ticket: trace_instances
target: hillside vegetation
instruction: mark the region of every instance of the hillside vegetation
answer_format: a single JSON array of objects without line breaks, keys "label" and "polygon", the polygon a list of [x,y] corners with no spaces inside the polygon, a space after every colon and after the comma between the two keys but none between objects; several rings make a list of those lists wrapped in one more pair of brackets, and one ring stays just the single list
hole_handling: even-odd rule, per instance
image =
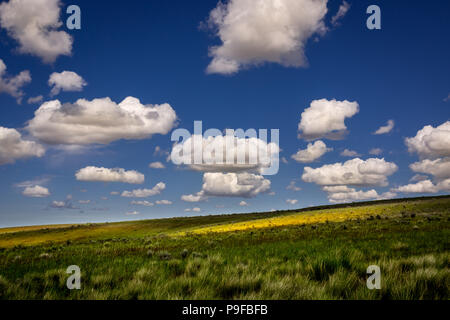
[{"label": "hillside vegetation", "polygon": [[[30,227],[0,229],[0,299],[448,299],[450,283],[450,197],[441,197],[394,200],[300,209],[296,211],[192,217],[95,224]],[[381,268],[382,290],[369,290],[366,286],[368,265],[377,265]],[[81,274],[81,290],[68,290],[66,268],[71,265],[80,266]]]}]

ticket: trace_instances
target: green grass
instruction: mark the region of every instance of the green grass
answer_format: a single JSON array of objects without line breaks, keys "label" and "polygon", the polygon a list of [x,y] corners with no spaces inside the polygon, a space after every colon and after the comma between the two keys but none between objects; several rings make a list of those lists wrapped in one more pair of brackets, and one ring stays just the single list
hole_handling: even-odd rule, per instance
[{"label": "green grass", "polygon": [[[54,227],[45,226],[41,229],[0,231],[0,299],[445,299],[449,299],[450,277],[450,197],[377,202],[352,205],[312,208],[306,210],[270,213],[165,219],[131,222]],[[68,276],[64,270],[73,263],[82,269],[81,290],[68,290],[65,284]],[[369,265],[378,265],[381,269],[382,290],[368,290],[366,286],[366,270]],[[267,222],[281,216],[286,224],[274,226]],[[251,220],[255,228],[243,229],[235,228]],[[328,218],[334,214],[344,215],[345,219],[333,222]]]}]

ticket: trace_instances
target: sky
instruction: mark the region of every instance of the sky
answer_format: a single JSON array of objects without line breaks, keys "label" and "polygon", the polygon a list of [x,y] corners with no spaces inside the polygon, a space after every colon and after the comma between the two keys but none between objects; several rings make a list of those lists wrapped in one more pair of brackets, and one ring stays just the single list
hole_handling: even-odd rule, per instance
[{"label": "sky", "polygon": [[[450,2],[374,1],[309,0],[147,1],[108,2],[104,1],[10,0],[0,2],[0,227],[65,223],[99,222],[291,209],[332,203],[445,194],[450,192],[450,41]],[[228,153],[246,158],[249,144],[269,152],[271,164],[280,163],[276,174],[267,174],[267,165],[259,162],[253,165],[173,163],[173,151],[188,145],[189,141],[172,141],[171,136],[183,129],[194,134],[194,121],[202,121],[203,131],[213,128],[223,133],[228,129],[279,129],[279,141],[257,137],[233,137],[236,146]],[[380,29],[368,29],[366,8],[375,4],[380,10]],[[73,4],[80,9],[80,29],[70,29],[66,23],[71,14],[66,11]],[[200,146],[216,146],[225,136],[197,137]]]}]

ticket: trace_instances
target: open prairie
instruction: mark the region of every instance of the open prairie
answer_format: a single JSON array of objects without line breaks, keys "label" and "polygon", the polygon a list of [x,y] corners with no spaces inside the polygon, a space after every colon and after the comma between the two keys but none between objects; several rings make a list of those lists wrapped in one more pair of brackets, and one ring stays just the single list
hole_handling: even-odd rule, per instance
[{"label": "open prairie", "polygon": [[[0,229],[0,298],[5,299],[445,299],[449,299],[450,275],[450,196],[392,200],[319,207],[279,212],[174,218],[112,223],[31,227]],[[69,290],[66,286],[68,275],[65,270],[71,265],[78,265],[81,271],[81,290]],[[379,265],[381,273],[381,289],[369,290],[366,285],[369,265]]]}]

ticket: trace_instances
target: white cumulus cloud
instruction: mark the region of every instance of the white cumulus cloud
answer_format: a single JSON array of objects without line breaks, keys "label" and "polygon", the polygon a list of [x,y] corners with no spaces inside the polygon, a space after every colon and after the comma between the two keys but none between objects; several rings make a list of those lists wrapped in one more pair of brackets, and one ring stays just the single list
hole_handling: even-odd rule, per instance
[{"label": "white cumulus cloud", "polygon": [[145,139],[150,137],[154,134],[167,134],[175,125],[177,117],[175,112],[169,104],[155,105],[144,105],[136,98],[128,97],[118,104],[107,98],[95,99],[91,101],[80,99],[73,104],[69,103],[62,104],[59,100],[45,102],[36,110],[34,118],[28,122],[27,129],[33,136],[46,143],[53,144],[85,145],[90,144],[105,144],[122,139]]},{"label": "white cumulus cloud", "polygon": [[64,208],[66,205],[67,204],[63,201],[54,201],[51,203],[51,207],[56,208]]},{"label": "white cumulus cloud", "polygon": [[340,22],[340,21],[347,13],[350,8],[350,4],[344,0],[341,5],[340,5],[337,13],[333,16],[331,20],[331,24],[334,26],[338,26]]},{"label": "white cumulus cloud", "polygon": [[342,193],[355,191],[355,189],[353,188],[349,188],[348,186],[344,185],[337,185],[335,186],[326,186],[322,187],[322,191],[323,190],[330,193]]},{"label": "white cumulus cloud", "polygon": [[382,126],[374,132],[375,135],[379,135],[384,134],[391,132],[395,125],[394,120],[388,120],[387,124],[384,126]]},{"label": "white cumulus cloud", "polygon": [[130,204],[135,205],[137,205],[149,207],[154,206],[154,203],[144,200],[145,201],[138,201],[134,200],[130,202]]},{"label": "white cumulus cloud", "polygon": [[342,203],[354,201],[368,200],[377,199],[390,199],[396,196],[396,192],[386,192],[380,195],[376,190],[372,189],[366,191],[362,190],[357,190],[354,188],[350,188],[345,185],[340,185],[336,186],[325,186],[321,188],[328,193],[328,200],[333,203]]},{"label": "white cumulus cloud", "polygon": [[357,152],[353,150],[347,149],[343,150],[340,154],[341,156],[348,157],[357,157],[361,155]]},{"label": "white cumulus cloud", "polygon": [[341,139],[347,131],[347,128],[345,124],[345,119],[353,116],[359,112],[359,105],[356,101],[352,102],[346,100],[342,101],[322,99],[318,100],[313,100],[308,108],[305,109],[301,115],[301,119],[298,128],[300,137],[307,140],[313,140],[321,138],[336,139]]},{"label": "white cumulus cloud", "polygon": [[198,202],[204,200],[204,197],[203,192],[199,192],[196,194],[182,195],[181,198],[181,200],[188,202]]},{"label": "white cumulus cloud", "polygon": [[292,180],[286,188],[288,190],[296,191],[300,191],[301,189],[300,187],[296,186],[296,181],[294,180]]},{"label": "white cumulus cloud", "polygon": [[130,191],[123,191],[121,195],[122,197],[143,198],[144,198],[157,195],[161,193],[166,187],[165,183],[161,182],[159,182],[151,189],[138,189]]},{"label": "white cumulus cloud", "polygon": [[165,168],[164,164],[158,161],[157,162],[153,162],[149,164],[149,167],[155,169],[163,169]]},{"label": "white cumulus cloud", "polygon": [[439,191],[438,187],[435,186],[432,181],[428,180],[423,180],[416,183],[412,184],[405,185],[395,188],[392,189],[393,192],[412,193],[435,193]]},{"label": "white cumulus cloud", "polygon": [[440,158],[432,160],[428,159],[425,159],[421,161],[414,163],[410,165],[411,170],[415,172],[429,174],[434,176],[436,180],[442,180],[450,177],[450,156],[445,158]]},{"label": "white cumulus cloud", "polygon": [[288,199],[285,201],[289,204],[294,205],[298,203],[298,200],[296,199]]},{"label": "white cumulus cloud", "polygon": [[33,104],[40,103],[43,101],[44,97],[41,95],[37,95],[39,96],[31,97],[27,100],[28,105],[29,104]]},{"label": "white cumulus cloud", "polygon": [[172,203],[172,201],[168,200],[158,200],[157,199],[156,204],[161,205],[171,205]]},{"label": "white cumulus cloud", "polygon": [[383,150],[380,148],[371,148],[373,149],[369,150],[369,154],[374,155],[379,155],[383,153]]},{"label": "white cumulus cloud", "polygon": [[[260,173],[272,165],[278,164],[279,146],[273,142],[269,143],[261,139],[254,137],[248,138],[240,137],[230,134],[204,137],[200,135],[193,135],[180,143],[176,143],[172,148],[171,157],[172,161],[179,158],[178,163],[187,165],[194,170],[206,172],[226,172],[253,171]],[[195,162],[196,152],[200,154],[201,158],[200,164]]]},{"label": "white cumulus cloud", "polygon": [[355,158],[342,163],[329,164],[318,168],[305,167],[302,177],[303,181],[313,183],[324,186],[342,185],[365,186],[388,186],[387,177],[396,172],[398,168],[396,164],[383,160],[385,159],[372,158],[365,160]]},{"label": "white cumulus cloud", "polygon": [[250,198],[270,190],[271,181],[260,175],[244,172],[236,173],[232,172],[228,173],[214,172],[208,172],[203,174],[203,181],[202,190],[193,195],[183,195],[182,200],[189,202],[196,202],[204,200],[211,196],[224,197],[237,197]]},{"label": "white cumulus cloud", "polygon": [[49,78],[48,83],[51,88],[51,96],[57,95],[62,91],[82,91],[83,87],[87,85],[86,81],[80,76],[76,73],[71,71],[64,71],[59,73],[55,72],[51,74]]},{"label": "white cumulus cloud", "polygon": [[303,150],[299,150],[296,154],[292,155],[292,159],[293,159],[298,162],[303,163],[309,163],[314,161],[318,159],[327,152],[334,150],[331,148],[327,148],[326,144],[323,141],[319,140],[312,143],[308,143],[307,148]]},{"label": "white cumulus cloud", "polygon": [[60,14],[61,0],[11,0],[0,4],[0,26],[6,30],[9,36],[16,40],[19,45],[18,51],[25,54],[29,54],[40,57],[46,63],[51,63],[55,61],[59,55],[71,55],[73,38],[65,31],[58,30],[62,25],[60,18]]},{"label": "white cumulus cloud", "polygon": [[37,185],[33,186],[29,186],[24,189],[22,193],[24,196],[38,198],[46,197],[50,196],[50,193],[48,189],[44,187]]},{"label": "white cumulus cloud", "polygon": [[62,209],[69,209],[71,210],[80,208],[73,206],[72,199],[72,195],[69,194],[64,201],[53,201],[50,205],[51,208]]},{"label": "white cumulus cloud", "polygon": [[446,179],[441,181],[437,184],[437,188],[441,191],[443,191],[450,192],[450,178],[448,179]]},{"label": "white cumulus cloud", "polygon": [[120,182],[134,184],[142,184],[145,179],[144,175],[134,170],[127,171],[122,168],[115,168],[111,169],[102,167],[90,166],[83,168],[76,172],[75,176],[77,180],[82,181],[112,182]]},{"label": "white cumulus cloud", "polygon": [[14,163],[18,159],[33,157],[41,157],[45,154],[45,150],[43,146],[33,141],[24,140],[21,135],[17,130],[3,127],[0,127],[0,165],[11,163]]},{"label": "white cumulus cloud", "polygon": [[203,184],[202,191],[204,191],[205,195],[218,196],[248,197],[253,197],[261,193],[269,190],[271,185],[270,180],[266,179],[262,176],[245,172],[243,173],[220,173],[205,173],[203,179]]},{"label": "white cumulus cloud", "polygon": [[416,137],[405,138],[405,143],[408,148],[409,152],[413,153],[417,153],[421,158],[436,158],[444,156],[450,156],[450,121],[446,121],[446,122],[440,125],[435,128],[431,125],[427,125],[417,132]]},{"label": "white cumulus cloud", "polygon": [[343,202],[356,201],[374,199],[378,198],[379,196],[376,190],[372,189],[367,191],[359,190],[358,191],[352,188],[347,192],[343,192],[329,193],[328,198],[330,202]]},{"label": "white cumulus cloud", "polygon": [[0,93],[5,93],[10,95],[16,99],[17,103],[20,104],[25,93],[22,91],[22,87],[31,81],[31,76],[29,71],[27,70],[21,72],[17,75],[13,76],[7,76],[6,71],[7,67],[2,59],[0,59]]},{"label": "white cumulus cloud", "polygon": [[434,183],[425,176],[420,182],[399,187],[404,192],[428,192],[432,193],[440,191],[448,191],[448,183],[450,176],[450,120],[436,127],[428,125],[419,130],[415,137],[406,138],[405,142],[410,153],[418,153],[420,161],[413,163],[409,166],[411,170],[417,173],[424,173],[433,176]]},{"label": "white cumulus cloud", "polygon": [[269,62],[277,63],[287,67],[301,67],[308,64],[304,52],[307,41],[314,34],[324,34],[326,29],[323,19],[327,12],[327,0],[231,0],[226,3],[219,2],[216,8],[211,11],[208,22],[210,27],[214,30],[222,43],[217,46],[209,47],[209,55],[213,58],[207,69],[207,73],[233,74],[243,68]]}]

